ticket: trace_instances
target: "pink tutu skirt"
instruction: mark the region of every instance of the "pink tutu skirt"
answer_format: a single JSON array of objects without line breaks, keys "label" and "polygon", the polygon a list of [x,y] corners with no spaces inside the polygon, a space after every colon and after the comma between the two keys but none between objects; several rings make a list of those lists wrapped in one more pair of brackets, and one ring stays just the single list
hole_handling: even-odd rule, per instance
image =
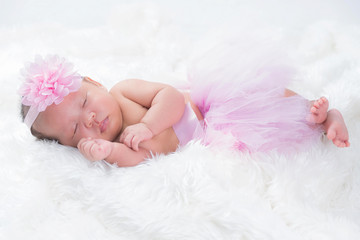
[{"label": "pink tutu skirt", "polygon": [[213,134],[213,131],[231,136],[235,139],[233,146],[241,150],[246,150],[251,152],[275,150],[281,152],[291,152],[320,138],[321,128],[306,121],[306,117],[309,113],[309,101],[300,96],[283,97],[285,89],[294,78],[294,70],[287,64],[283,64],[285,58],[275,49],[235,43],[229,43],[213,49],[195,62],[189,70],[189,78],[191,85],[191,98],[203,114],[205,131],[199,133],[196,138],[202,139],[209,143],[215,141],[219,142],[219,134]]}]

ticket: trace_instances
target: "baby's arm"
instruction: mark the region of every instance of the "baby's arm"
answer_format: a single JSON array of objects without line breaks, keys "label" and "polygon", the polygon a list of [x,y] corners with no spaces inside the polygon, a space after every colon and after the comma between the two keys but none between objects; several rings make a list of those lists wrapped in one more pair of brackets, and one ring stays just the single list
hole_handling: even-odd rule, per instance
[{"label": "baby's arm", "polygon": [[126,80],[119,83],[112,89],[112,93],[116,94],[117,91],[126,98],[143,106],[148,109],[148,111],[138,124],[133,125],[126,128],[120,137],[120,141],[135,150],[138,150],[138,144],[143,141],[149,139],[175,124],[181,117],[185,108],[185,102],[183,94],[174,88],[166,84],[150,82],[136,79],[129,80]]},{"label": "baby's arm", "polygon": [[103,159],[112,164],[115,163],[120,167],[125,167],[134,166],[142,162],[145,158],[150,156],[149,151],[144,149],[145,148],[140,148],[138,152],[131,149],[125,145],[121,143],[115,142],[111,142],[106,140],[100,139],[83,138],[79,141],[78,146],[79,151],[89,160],[92,161],[104,160]]}]

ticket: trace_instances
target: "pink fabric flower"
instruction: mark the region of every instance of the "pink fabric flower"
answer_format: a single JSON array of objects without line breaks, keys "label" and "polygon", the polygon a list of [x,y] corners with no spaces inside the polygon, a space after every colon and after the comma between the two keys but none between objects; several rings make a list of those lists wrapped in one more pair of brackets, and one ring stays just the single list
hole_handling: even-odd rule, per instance
[{"label": "pink fabric flower", "polygon": [[56,55],[47,55],[44,59],[40,56],[36,56],[34,62],[27,64],[25,68],[21,72],[25,81],[19,89],[19,93],[22,97],[22,103],[27,106],[30,106],[30,110],[26,116],[24,122],[31,127],[39,113],[43,111],[53,103],[58,104],[62,102],[65,96],[72,92],[76,91],[80,88],[82,77],[73,70],[73,64],[70,63]]}]

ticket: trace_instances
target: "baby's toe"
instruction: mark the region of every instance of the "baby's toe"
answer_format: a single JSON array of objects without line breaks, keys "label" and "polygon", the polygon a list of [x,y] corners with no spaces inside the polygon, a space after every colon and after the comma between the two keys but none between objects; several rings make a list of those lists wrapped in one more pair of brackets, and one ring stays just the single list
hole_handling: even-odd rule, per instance
[{"label": "baby's toe", "polygon": [[333,142],[335,146],[336,144],[336,146],[341,148],[345,146],[345,143],[341,141],[338,139],[334,139]]},{"label": "baby's toe", "polygon": [[317,111],[317,107],[316,109],[313,105],[313,107],[311,107],[310,112],[312,113],[316,113]]},{"label": "baby's toe", "polygon": [[319,101],[315,101],[313,104],[313,108],[314,106],[317,110],[320,106]]}]

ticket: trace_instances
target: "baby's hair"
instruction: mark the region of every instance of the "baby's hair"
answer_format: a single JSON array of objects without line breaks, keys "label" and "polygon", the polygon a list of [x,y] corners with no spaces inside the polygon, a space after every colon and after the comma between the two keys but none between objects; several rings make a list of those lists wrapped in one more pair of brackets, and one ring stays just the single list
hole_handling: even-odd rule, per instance
[{"label": "baby's hair", "polygon": [[[41,140],[59,141],[58,140],[50,137],[38,131],[32,126],[31,126],[30,130],[32,135],[38,139]],[[23,104],[21,104],[21,113],[22,121],[24,122],[26,116],[30,108],[30,106],[27,106]],[[100,87],[102,86],[101,84],[95,81],[88,77],[82,77],[82,80]]]},{"label": "baby's hair", "polygon": [[[36,137],[37,139],[42,140],[55,140],[56,142],[56,139],[46,136],[40,132],[33,128],[33,126],[31,126],[30,130],[32,135]],[[23,104],[21,104],[21,113],[22,121],[26,120],[25,119],[25,117],[28,112],[30,108],[30,106],[27,106]]]}]

